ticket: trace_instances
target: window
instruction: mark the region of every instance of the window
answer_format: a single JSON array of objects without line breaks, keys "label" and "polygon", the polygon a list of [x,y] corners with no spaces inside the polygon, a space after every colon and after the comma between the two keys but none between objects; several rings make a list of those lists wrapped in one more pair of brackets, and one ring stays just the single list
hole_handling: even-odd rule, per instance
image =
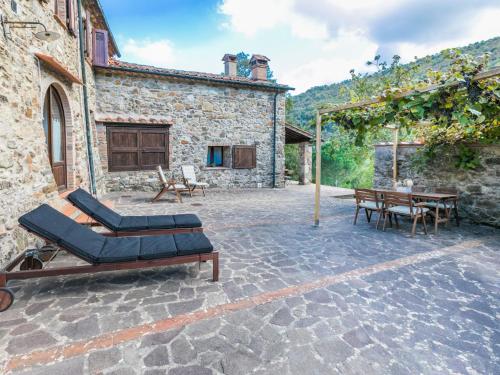
[{"label": "window", "polygon": [[237,145],[233,147],[233,168],[238,169],[251,169],[256,168],[256,146],[254,145],[249,146],[245,145]]},{"label": "window", "polygon": [[92,60],[94,65],[99,66],[108,66],[108,32],[105,30],[94,29],[93,32],[93,47],[92,45],[93,51]]},{"label": "window", "polygon": [[169,134],[168,127],[140,126],[115,124],[107,126],[108,160],[109,171],[124,171],[153,170],[159,165],[168,170],[169,165],[168,160]]},{"label": "window", "polygon": [[74,0],[55,0],[55,18],[62,26],[67,27],[68,30],[72,35],[76,36],[76,22],[75,7]]},{"label": "window", "polygon": [[230,168],[231,164],[231,146],[225,146],[215,145],[213,146],[208,146],[207,155],[207,167],[222,168]]},{"label": "window", "polygon": [[68,29],[72,35],[76,36],[76,20],[75,7],[74,0],[66,0],[67,16],[67,23]]},{"label": "window", "polygon": [[212,167],[221,167],[224,165],[223,154],[223,147],[221,146],[210,146],[208,147],[207,160],[207,166]]}]

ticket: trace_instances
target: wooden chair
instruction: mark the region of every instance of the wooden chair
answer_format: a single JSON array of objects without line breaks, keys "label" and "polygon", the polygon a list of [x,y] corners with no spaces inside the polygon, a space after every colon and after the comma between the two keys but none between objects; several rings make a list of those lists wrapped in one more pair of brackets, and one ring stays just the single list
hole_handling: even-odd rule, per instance
[{"label": "wooden chair", "polygon": [[371,220],[371,216],[374,211],[378,213],[378,217],[376,225],[376,229],[378,229],[381,218],[383,214],[384,204],[382,199],[380,199],[379,194],[375,190],[367,189],[355,189],[356,209],[354,221],[353,225],[356,224],[359,212],[360,209],[364,209],[368,222],[372,221]]},{"label": "wooden chair", "polygon": [[173,191],[176,195],[178,201],[182,204],[182,200],[181,193],[184,192],[189,191],[188,187],[182,184],[177,184],[174,179],[167,180],[161,167],[162,166],[158,166],[157,169],[160,181],[162,188],[160,192],[152,199],[152,202],[155,202],[160,199],[160,197],[169,191]]},{"label": "wooden chair", "polygon": [[411,235],[414,236],[416,231],[416,225],[418,220],[421,218],[425,234],[427,234],[427,227],[425,217],[429,209],[425,207],[425,203],[423,202],[416,203],[414,202],[411,194],[396,192],[384,192],[384,201],[385,211],[383,229],[384,231],[387,219],[391,215],[395,215],[396,224],[398,227],[397,215],[408,216],[413,220]]},{"label": "wooden chair", "polygon": [[[436,201],[431,201],[425,202],[426,206],[431,209],[441,209],[444,211],[447,222],[445,223],[448,224],[451,216],[451,210],[453,210],[457,226],[459,226],[458,203],[458,199],[459,193],[456,188],[448,187],[439,187],[434,189],[434,193],[447,194],[455,194],[457,198],[445,200],[440,202]],[[435,217],[435,221],[436,233],[437,231],[437,226],[439,221],[439,217]]]},{"label": "wooden chair", "polygon": [[202,189],[203,196],[205,196],[205,189],[209,187],[209,184],[204,182],[197,181],[196,175],[195,173],[194,166],[190,165],[183,165],[185,166],[181,166],[184,181],[183,181],[185,186],[186,185],[189,191],[190,195],[191,196],[192,196],[192,192],[198,187]]}]

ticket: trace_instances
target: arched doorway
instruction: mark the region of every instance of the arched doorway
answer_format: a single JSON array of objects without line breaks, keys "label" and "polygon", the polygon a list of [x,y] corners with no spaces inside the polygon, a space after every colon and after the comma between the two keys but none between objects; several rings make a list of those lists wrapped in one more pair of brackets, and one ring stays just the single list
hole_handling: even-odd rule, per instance
[{"label": "arched doorway", "polygon": [[49,152],[49,158],[52,170],[57,186],[59,190],[65,190],[67,186],[66,159],[66,142],[65,119],[64,111],[61,99],[55,87],[52,84],[47,90],[44,103],[43,120],[43,125]]}]

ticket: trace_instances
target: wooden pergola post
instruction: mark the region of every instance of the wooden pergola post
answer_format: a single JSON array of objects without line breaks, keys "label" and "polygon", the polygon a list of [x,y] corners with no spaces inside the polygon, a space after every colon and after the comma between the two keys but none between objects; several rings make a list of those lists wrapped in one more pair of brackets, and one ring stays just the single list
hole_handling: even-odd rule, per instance
[{"label": "wooden pergola post", "polygon": [[320,207],[320,197],[321,175],[321,115],[318,110],[316,113],[316,164],[315,187],[315,198],[314,221],[314,226],[319,227]]}]

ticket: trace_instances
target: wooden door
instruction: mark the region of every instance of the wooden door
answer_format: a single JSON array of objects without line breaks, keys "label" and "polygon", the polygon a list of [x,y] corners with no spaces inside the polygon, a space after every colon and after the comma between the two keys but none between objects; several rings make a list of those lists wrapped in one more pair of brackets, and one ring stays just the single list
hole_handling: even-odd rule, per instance
[{"label": "wooden door", "polygon": [[65,120],[63,108],[61,100],[55,88],[51,86],[48,90],[46,96],[44,106],[43,124],[48,148],[49,158],[55,180],[59,190],[65,190],[67,187],[66,158],[65,127]]}]

